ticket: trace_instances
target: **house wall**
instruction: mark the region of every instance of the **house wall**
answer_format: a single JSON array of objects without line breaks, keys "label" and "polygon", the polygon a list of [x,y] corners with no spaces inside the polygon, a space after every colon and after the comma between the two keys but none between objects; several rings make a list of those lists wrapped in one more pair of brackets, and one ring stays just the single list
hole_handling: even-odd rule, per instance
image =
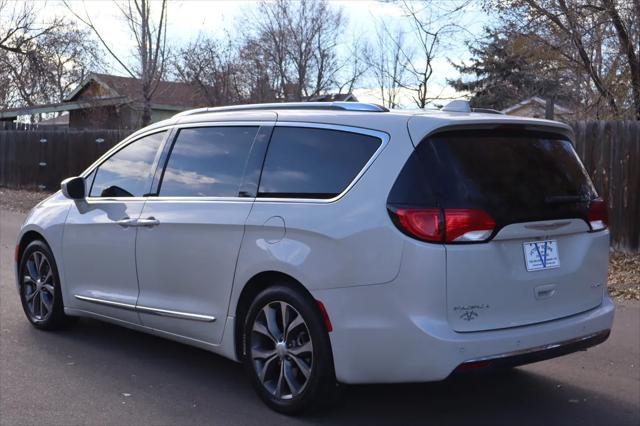
[{"label": "house wall", "polygon": [[134,114],[128,106],[123,105],[121,106],[108,106],[70,111],[69,124],[69,128],[87,128],[110,129],[130,129],[138,127]]},{"label": "house wall", "polygon": [[[545,119],[545,108],[537,103],[530,103],[519,107],[507,113],[507,115],[526,117],[537,118]],[[568,122],[573,118],[569,115],[563,114],[558,113],[556,109],[554,116],[555,121],[556,120]]]},{"label": "house wall", "polygon": [[[149,124],[171,118],[174,115],[182,111],[178,110],[173,110],[152,109],[151,116],[151,123]],[[143,110],[135,108],[137,109],[130,109],[131,117],[129,118],[129,122],[132,126],[132,128],[142,128],[142,120]],[[186,110],[187,108],[183,109]]]},{"label": "house wall", "polygon": [[[137,129],[142,127],[142,105],[134,104],[104,107],[87,109],[71,112],[69,127],[74,128],[126,129]],[[92,81],[80,92],[72,99],[77,100],[91,100],[93,99],[114,96],[114,93],[110,93],[107,88],[93,81]],[[154,123],[171,117],[181,111],[173,109],[169,110],[161,109],[152,109],[151,122]]]},{"label": "house wall", "polygon": [[[151,121],[155,123],[156,122],[164,120],[170,118],[174,115],[182,111],[170,110],[165,110],[154,109],[152,112]],[[189,108],[185,108],[184,110],[191,109]]]},{"label": "house wall", "polygon": [[509,115],[526,117],[539,118],[545,118],[545,112],[544,108],[539,105],[535,103],[530,103],[517,108],[507,113]]}]

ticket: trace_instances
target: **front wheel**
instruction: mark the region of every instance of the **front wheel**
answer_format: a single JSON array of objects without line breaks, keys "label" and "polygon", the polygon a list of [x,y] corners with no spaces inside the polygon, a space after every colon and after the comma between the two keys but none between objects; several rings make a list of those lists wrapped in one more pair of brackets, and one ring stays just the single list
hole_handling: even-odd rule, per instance
[{"label": "front wheel", "polygon": [[64,310],[58,271],[54,258],[49,248],[44,242],[37,240],[32,242],[24,249],[19,266],[19,282],[20,296],[23,309],[29,321],[37,328],[47,330],[53,330],[72,322],[71,318],[65,315]]},{"label": "front wheel", "polygon": [[256,391],[266,404],[276,411],[288,414],[292,414],[319,407],[330,401],[332,394],[336,387],[336,382],[330,345],[328,334],[316,303],[311,297],[288,286],[283,285],[268,288],[258,295],[251,305],[245,318],[243,333],[245,368]]}]

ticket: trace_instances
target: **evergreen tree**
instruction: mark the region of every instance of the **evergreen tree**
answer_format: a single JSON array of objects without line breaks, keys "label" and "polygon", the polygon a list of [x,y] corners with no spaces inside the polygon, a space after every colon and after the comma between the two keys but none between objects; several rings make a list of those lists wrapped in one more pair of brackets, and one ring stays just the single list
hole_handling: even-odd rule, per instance
[{"label": "evergreen tree", "polygon": [[542,50],[524,36],[518,34],[508,28],[487,29],[485,38],[477,43],[468,45],[472,55],[471,63],[453,64],[463,77],[455,80],[448,80],[449,84],[458,91],[466,91],[472,94],[470,101],[473,107],[501,110],[516,103],[534,96],[566,105],[575,104],[570,71],[562,68],[561,62],[556,60],[556,53]]}]

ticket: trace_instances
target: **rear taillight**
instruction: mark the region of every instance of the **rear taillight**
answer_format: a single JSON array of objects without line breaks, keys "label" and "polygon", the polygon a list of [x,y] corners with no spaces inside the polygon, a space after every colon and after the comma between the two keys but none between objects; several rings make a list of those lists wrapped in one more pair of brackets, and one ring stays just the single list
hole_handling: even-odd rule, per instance
[{"label": "rear taillight", "polygon": [[440,209],[406,209],[402,208],[395,211],[398,221],[399,226],[409,235],[422,240],[433,242],[442,242],[442,235]]},{"label": "rear taillight", "polygon": [[601,230],[606,228],[608,224],[608,217],[606,204],[600,197],[591,201],[589,210],[588,215],[588,220],[592,231],[596,231]]},{"label": "rear taillight", "polygon": [[396,223],[402,231],[413,237],[424,241],[435,242],[480,242],[485,241],[491,236],[496,226],[495,221],[484,211],[477,209],[445,209],[429,208],[425,209],[417,208],[399,208],[390,210],[396,219]]},{"label": "rear taillight", "polygon": [[445,209],[445,220],[446,224],[445,237],[445,242],[468,242],[483,241],[489,238],[495,228],[496,224],[494,220],[484,211],[476,209]]}]

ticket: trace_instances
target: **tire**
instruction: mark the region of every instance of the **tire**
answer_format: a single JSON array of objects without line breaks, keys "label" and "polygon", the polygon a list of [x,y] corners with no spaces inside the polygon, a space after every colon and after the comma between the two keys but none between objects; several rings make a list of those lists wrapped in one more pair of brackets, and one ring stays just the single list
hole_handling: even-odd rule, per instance
[{"label": "tire", "polygon": [[34,327],[44,330],[53,330],[61,328],[72,323],[74,318],[65,315],[59,276],[55,260],[49,248],[43,241],[35,240],[28,245],[22,253],[19,268],[19,291],[23,309],[27,318]]},{"label": "tire", "polygon": [[[329,337],[321,314],[315,300],[311,297],[285,284],[279,284],[268,288],[258,294],[250,306],[244,320],[242,337],[243,347],[243,363],[255,390],[263,401],[275,411],[290,415],[317,409],[333,402],[337,388]],[[284,321],[289,327],[283,327]]]}]

